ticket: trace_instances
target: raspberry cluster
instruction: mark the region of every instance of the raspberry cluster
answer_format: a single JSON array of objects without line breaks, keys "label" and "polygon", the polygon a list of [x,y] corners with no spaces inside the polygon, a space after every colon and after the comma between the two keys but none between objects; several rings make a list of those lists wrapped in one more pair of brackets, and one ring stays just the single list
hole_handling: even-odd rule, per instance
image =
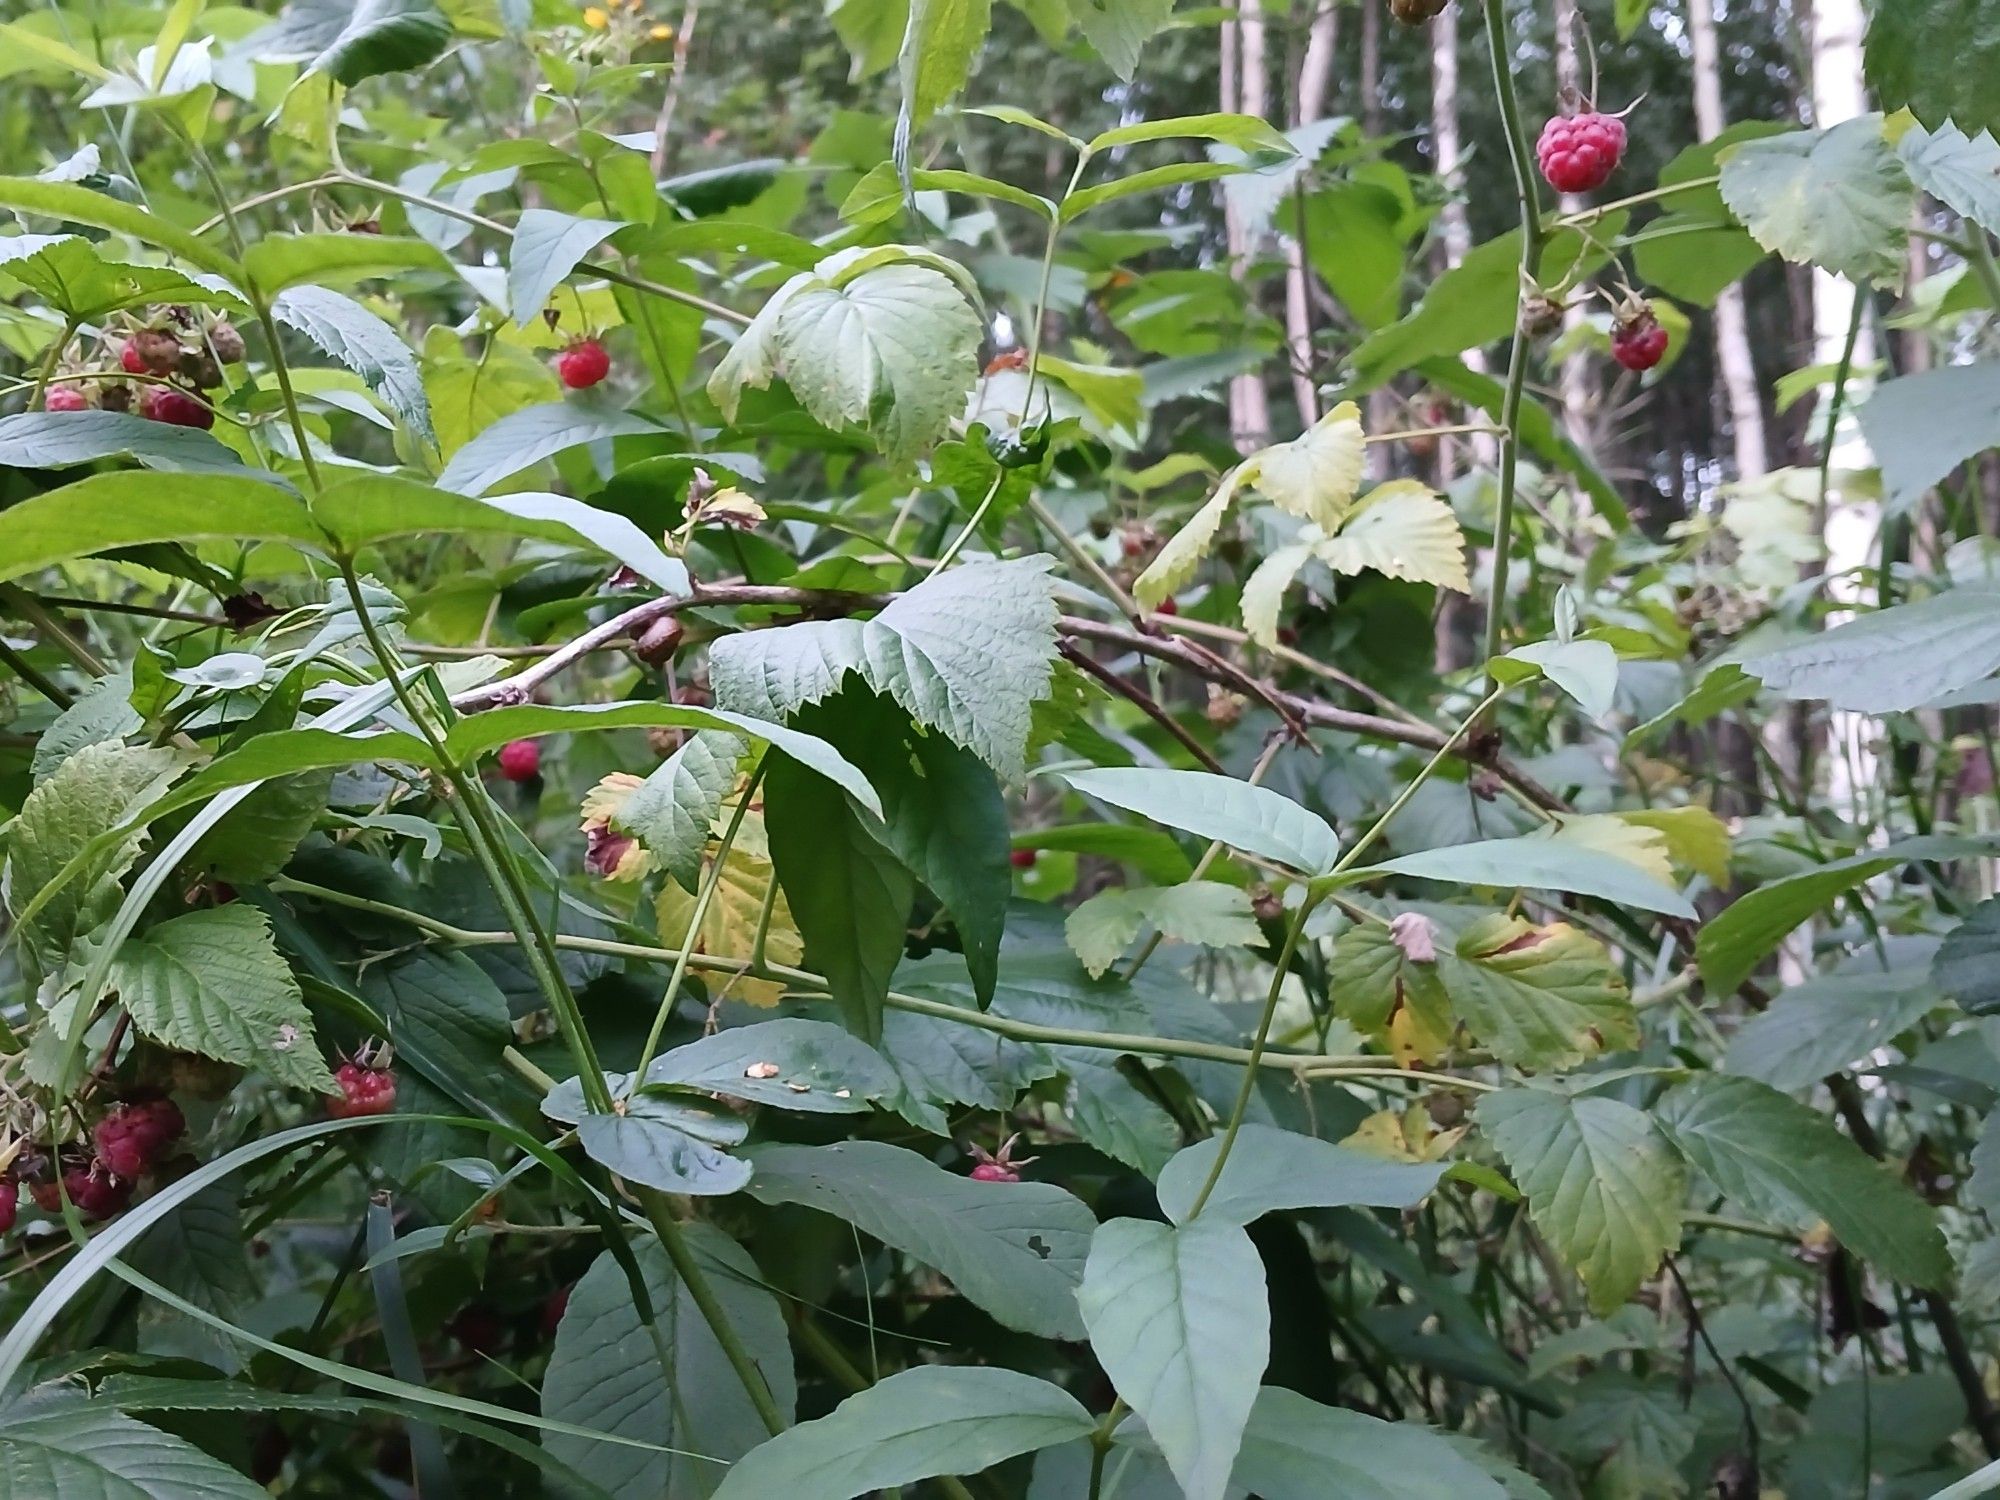
[{"label": "raspberry cluster", "polygon": [[[223,385],[222,366],[242,362],[246,351],[241,333],[225,317],[203,317],[187,306],[175,304],[150,309],[120,330],[106,332],[100,355],[65,368],[43,394],[43,409],[56,413],[79,412],[95,408],[113,411],[137,410],[144,418],[170,425],[207,429],[214,425],[215,409],[202,394]],[[141,378],[137,385],[118,377],[122,374]]]}]

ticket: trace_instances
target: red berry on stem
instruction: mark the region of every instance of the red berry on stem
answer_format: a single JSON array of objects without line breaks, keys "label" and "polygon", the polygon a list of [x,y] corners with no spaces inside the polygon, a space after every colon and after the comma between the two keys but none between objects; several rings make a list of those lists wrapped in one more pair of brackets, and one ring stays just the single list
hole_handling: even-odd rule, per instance
[{"label": "red berry on stem", "polygon": [[130,1202],[134,1185],[131,1181],[113,1174],[101,1159],[91,1158],[88,1162],[69,1166],[63,1173],[62,1188],[82,1216],[97,1220],[107,1219],[122,1211]]},{"label": "red berry on stem", "polygon": [[529,739],[509,741],[501,747],[497,758],[500,771],[505,779],[517,783],[529,781],[539,774],[540,753],[538,743]]},{"label": "red berry on stem", "polygon": [[19,1186],[13,1177],[0,1178],[0,1235],[10,1231],[14,1226],[18,1216]]},{"label": "red berry on stem", "polygon": [[1155,614],[1167,616],[1176,616],[1178,612],[1178,604],[1175,598],[1169,596],[1162,599],[1154,609]]},{"label": "red berry on stem", "polygon": [[133,342],[128,341],[121,346],[120,356],[122,368],[129,374],[145,374],[148,368],[143,357]]},{"label": "red berry on stem", "polygon": [[998,1161],[976,1163],[969,1175],[972,1180],[986,1182],[1017,1183],[1021,1181],[1020,1174],[1009,1165]]},{"label": "red berry on stem", "polygon": [[392,1070],[372,1068],[358,1062],[348,1061],[336,1071],[335,1078],[340,1092],[326,1098],[326,1112],[331,1118],[342,1119],[382,1115],[393,1111],[396,1097],[396,1081]]},{"label": "red berry on stem", "polygon": [[1032,848],[1015,848],[1010,853],[1010,862],[1013,867],[1019,869],[1026,869],[1031,868],[1036,864],[1038,851]]},{"label": "red berry on stem", "polygon": [[191,394],[171,386],[156,385],[147,388],[140,400],[140,414],[150,420],[167,424],[206,430],[214,426],[215,414],[211,408]]},{"label": "red berry on stem", "polygon": [[44,410],[50,412],[75,412],[85,410],[89,407],[89,400],[82,391],[74,386],[64,385],[45,390],[43,401]]},{"label": "red berry on stem", "polygon": [[564,385],[571,389],[580,390],[590,388],[604,379],[610,368],[610,357],[600,341],[587,337],[572,344],[557,358],[557,371]]},{"label": "red berry on stem", "polygon": [[100,1162],[113,1174],[122,1178],[136,1178],[152,1168],[185,1133],[185,1118],[171,1099],[157,1097],[120,1103],[99,1120],[93,1130],[93,1142]]},{"label": "red berry on stem", "polygon": [[1627,369],[1641,372],[1652,369],[1661,362],[1670,345],[1670,336],[1649,307],[1642,304],[1636,311],[1622,314],[1613,329],[1611,341],[1614,358]]},{"label": "red berry on stem", "polygon": [[1543,175],[1559,192],[1570,194],[1592,192],[1606,183],[1618,166],[1627,145],[1627,130],[1623,121],[1614,116],[1589,112],[1552,117],[1544,126],[1537,145],[1537,160]]}]

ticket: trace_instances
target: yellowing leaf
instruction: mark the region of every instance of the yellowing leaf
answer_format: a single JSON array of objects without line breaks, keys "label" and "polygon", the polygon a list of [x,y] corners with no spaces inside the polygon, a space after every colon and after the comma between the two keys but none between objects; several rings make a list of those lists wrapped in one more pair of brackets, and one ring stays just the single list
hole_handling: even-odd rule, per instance
[{"label": "yellowing leaf", "polygon": [[1336,573],[1351,574],[1367,569],[1392,577],[1470,593],[1463,536],[1450,506],[1417,481],[1395,480],[1375,488],[1332,537],[1318,542],[1313,551]]},{"label": "yellowing leaf", "polygon": [[1300,570],[1313,556],[1310,544],[1296,543],[1277,550],[1263,561],[1244,584],[1241,597],[1241,606],[1244,628],[1254,642],[1268,649],[1277,643],[1278,624],[1284,596]]},{"label": "yellowing leaf", "polygon": [[1676,884],[1667,835],[1657,827],[1643,826],[1618,814],[1567,815],[1559,819],[1550,837],[1618,858],[1664,884]]},{"label": "yellowing leaf", "polygon": [[1441,1131],[1436,1128],[1423,1104],[1419,1103],[1402,1110],[1382,1110],[1366,1118],[1340,1144],[1369,1155],[1400,1162],[1421,1163],[1441,1160],[1465,1134],[1468,1127],[1463,1126]]},{"label": "yellowing leaf", "polygon": [[1537,927],[1519,918],[1495,914],[1476,923],[1462,935],[1454,952],[1440,952],[1437,968],[1453,1007],[1475,1037],[1504,1061],[1526,1069],[1569,1067],[1596,1055],[1637,1046],[1638,1029],[1628,990],[1598,941],[1564,923]]},{"label": "yellowing leaf", "polygon": [[1172,537],[1135,581],[1132,593],[1141,604],[1151,608],[1183,586],[1212,547],[1245,476],[1247,466],[1241,464],[1227,474],[1214,494],[1181,530]]},{"label": "yellowing leaf", "polygon": [[[782,890],[773,891],[773,875],[760,811],[747,813],[724,864],[715,895],[694,938],[694,952],[749,962],[767,898],[774,900],[763,952],[767,961],[795,967],[803,960],[803,943]],[[677,948],[688,936],[697,898],[672,881],[666,881],[656,902],[656,919],[662,941]],[[729,994],[761,1007],[775,1004],[785,987],[779,982],[715,971],[707,977],[711,995]],[[704,882],[713,866],[713,853],[703,861]]]},{"label": "yellowing leaf", "polygon": [[1365,443],[1358,406],[1351,402],[1341,403],[1295,440],[1263,449],[1248,464],[1256,473],[1256,487],[1280,509],[1314,523],[1330,534],[1337,527],[1354,499],[1361,477]]},{"label": "yellowing leaf", "polygon": [[1637,810],[1618,814],[1626,822],[1658,830],[1663,834],[1670,854],[1676,862],[1704,876],[1716,887],[1726,887],[1730,880],[1731,839],[1727,826],[1708,808],[1697,806]]},{"label": "yellowing leaf", "polygon": [[1340,1016],[1374,1039],[1386,1043],[1402,1066],[1417,1066],[1438,1060],[1449,1047],[1455,1024],[1435,965],[1411,962],[1387,925],[1363,921],[1344,931],[1336,941],[1332,955],[1331,987]]}]

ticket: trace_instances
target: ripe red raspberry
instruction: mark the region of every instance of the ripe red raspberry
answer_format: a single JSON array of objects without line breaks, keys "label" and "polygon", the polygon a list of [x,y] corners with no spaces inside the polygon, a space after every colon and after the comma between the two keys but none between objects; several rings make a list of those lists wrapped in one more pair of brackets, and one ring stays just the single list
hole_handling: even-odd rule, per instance
[{"label": "ripe red raspberry", "polygon": [[359,1062],[348,1061],[337,1070],[335,1076],[340,1092],[326,1098],[326,1112],[330,1118],[341,1119],[381,1115],[393,1111],[396,1097],[396,1083],[393,1071],[369,1067]]},{"label": "ripe red raspberry", "polygon": [[135,1183],[111,1172],[101,1160],[93,1159],[87,1165],[70,1167],[63,1174],[63,1187],[81,1215],[89,1219],[105,1221],[129,1206]]},{"label": "ripe red raspberry", "polygon": [[1660,363],[1669,348],[1670,336],[1649,307],[1642,304],[1635,309],[1621,314],[1613,329],[1611,340],[1614,358],[1627,369],[1640,372],[1652,369]]},{"label": "ripe red raspberry", "polygon": [[1537,159],[1543,175],[1560,193],[1572,194],[1591,192],[1602,186],[1616,170],[1628,143],[1625,123],[1614,116],[1587,112],[1550,118],[1542,131],[1537,147]]},{"label": "ripe red raspberry", "polygon": [[1017,848],[1010,851],[1010,862],[1013,867],[1019,869],[1026,869],[1031,868],[1037,863],[1038,850],[1031,848]]},{"label": "ripe red raspberry", "polygon": [[83,391],[73,385],[54,386],[44,392],[43,409],[49,412],[74,412],[88,409],[89,402]]},{"label": "ripe red raspberry", "polygon": [[502,746],[497,757],[499,769],[505,779],[517,783],[529,781],[539,774],[540,753],[538,743],[530,738],[508,742]]},{"label": "ripe red raspberry", "polygon": [[143,357],[133,341],[128,341],[121,346],[120,357],[122,367],[127,373],[136,374],[148,373],[148,368]]},{"label": "ripe red raspberry", "polygon": [[211,408],[191,394],[171,386],[150,386],[140,397],[140,414],[147,419],[171,425],[207,430],[215,424],[215,414]]},{"label": "ripe red raspberry", "polygon": [[1021,1137],[1016,1133],[1005,1140],[997,1151],[989,1151],[975,1143],[970,1149],[976,1163],[969,1174],[971,1181],[1017,1183],[1021,1181],[1020,1167],[1033,1163],[1037,1158],[1014,1158],[1013,1153]]},{"label": "ripe red raspberry", "polygon": [[93,1128],[93,1142],[99,1159],[112,1174],[124,1178],[137,1178],[152,1168],[183,1135],[186,1127],[182,1113],[170,1098],[156,1097],[123,1102],[114,1106]]},{"label": "ripe red raspberry", "polygon": [[972,1169],[969,1175],[972,1180],[986,1182],[995,1182],[1018,1183],[1021,1179],[1020,1173],[1009,1166],[997,1161],[977,1163]]},{"label": "ripe red raspberry", "polygon": [[580,390],[592,387],[604,379],[610,369],[610,358],[600,341],[593,338],[584,338],[570,345],[557,359],[557,371],[564,385],[571,389]]},{"label": "ripe red raspberry", "polygon": [[8,1233],[14,1226],[18,1216],[19,1187],[17,1182],[11,1175],[0,1179],[0,1234]]}]

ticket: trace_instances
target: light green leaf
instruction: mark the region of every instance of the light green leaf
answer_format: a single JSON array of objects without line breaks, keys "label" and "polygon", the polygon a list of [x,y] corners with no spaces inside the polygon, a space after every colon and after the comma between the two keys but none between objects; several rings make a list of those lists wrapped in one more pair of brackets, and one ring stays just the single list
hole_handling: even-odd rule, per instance
[{"label": "light green leaf", "polygon": [[626,220],[587,218],[540,208],[525,209],[517,220],[508,258],[509,303],[517,326],[525,327],[540,315],[552,292],[599,244],[630,223]]},{"label": "light green leaf", "polygon": [[1078,1300],[1094,1352],[1117,1391],[1145,1423],[1189,1500],[1222,1500],[1269,1355],[1269,1315],[1263,1265],[1247,1233],[1235,1223],[1201,1218],[1179,1226],[1116,1218],[1097,1228]]},{"label": "light green leaf", "polygon": [[435,446],[437,441],[417,359],[395,329],[353,299],[318,286],[295,286],[277,297],[270,308],[274,318],[300,332],[323,351],[362,378],[420,440]]},{"label": "light green leaf", "polygon": [[288,492],[292,487],[279,475],[247,468],[239,455],[205,431],[151,421],[132,413],[97,410],[72,412],[23,412],[0,418],[0,468],[59,468],[127,455],[149,469],[175,473],[220,474],[256,480]]},{"label": "light green leaf", "polygon": [[[1317,1138],[1248,1122],[1241,1127],[1224,1169],[1201,1209],[1201,1220],[1247,1224],[1274,1210],[1361,1206],[1406,1208],[1415,1206],[1433,1190],[1445,1169],[1442,1164],[1407,1164],[1394,1162]],[[1161,1209],[1175,1222],[1186,1222],[1221,1150],[1221,1137],[1212,1136],[1180,1151],[1159,1175],[1157,1187]]]},{"label": "light green leaf", "polygon": [[856,424],[874,434],[891,462],[907,462],[935,442],[959,412],[978,375],[976,355],[982,331],[978,315],[954,280],[928,265],[903,262],[877,266],[838,286],[822,284],[801,289],[786,301],[771,337],[785,380],[806,410],[830,429]]},{"label": "light green leaf", "polygon": [[653,420],[591,400],[573,399],[529,406],[502,417],[482,430],[455,453],[435,482],[439,489],[466,495],[481,496],[504,480],[549,457],[581,445],[620,437],[658,434],[661,429]]},{"label": "light green leaf", "polygon": [[1692,905],[1676,890],[1642,874],[1624,861],[1594,850],[1533,834],[1517,838],[1492,840],[1443,847],[1405,856],[1357,873],[1362,875],[1391,874],[1503,889],[1549,889],[1584,895],[1644,910],[1691,918],[1696,915]]},{"label": "light green leaf", "polygon": [[728,636],[711,647],[710,671],[717,704],[758,719],[780,720],[837,692],[850,674],[899,703],[914,719],[976,754],[1005,779],[1021,777],[1034,704],[1048,695],[1057,616],[1045,555],[1002,562],[974,562],[940,572],[892,602],[874,619],[810,622]]},{"label": "light green leaf", "polygon": [[1365,449],[1359,407],[1351,401],[1337,405],[1297,439],[1262,450],[1251,459],[1255,487],[1282,510],[1318,525],[1324,533],[1334,533],[1354,502],[1361,476]]},{"label": "light green leaf", "polygon": [[1069,8],[1085,38],[1117,75],[1129,83],[1135,74],[1143,48],[1166,24],[1176,0],[1068,0]]},{"label": "light green leaf", "polygon": [[1047,1381],[1002,1368],[925,1365],[902,1371],[847,1399],[828,1416],[793,1427],[749,1454],[729,1471],[714,1500],[764,1500],[781,1495],[793,1500],[843,1500],[941,1475],[974,1474],[1016,1455],[1089,1436],[1095,1421],[1071,1395]]},{"label": "light green leaf", "polygon": [[1876,970],[1871,967],[1812,978],[1783,992],[1766,1011],[1749,1016],[1731,1037],[1723,1068],[1729,1074],[1750,1077],[1787,1092],[1809,1089],[1826,1075],[1848,1068],[1884,1046],[1943,1002],[1931,974],[1922,968]]},{"label": "light green leaf", "polygon": [[1240,603],[1244,627],[1253,641],[1268,650],[1276,646],[1284,596],[1299,573],[1314,557],[1313,543],[1299,542],[1279,548],[1268,555],[1244,583]]},{"label": "light green leaf", "polygon": [[[163,790],[179,769],[176,756],[164,749],[128,746],[112,741],[80,748],[29,793],[9,827],[4,890],[6,908],[14,919],[13,937],[44,974],[60,970],[74,943],[115,912],[121,895],[117,880],[137,857],[143,840],[137,835],[110,842],[62,887],[51,890],[58,875],[82,847],[113,833]],[[31,919],[26,916],[32,902],[40,909]]]},{"label": "light green leaf", "polygon": [[1286,1388],[1266,1387],[1257,1394],[1232,1477],[1232,1486],[1267,1500],[1477,1500],[1505,1500],[1505,1491],[1442,1435],[1414,1422],[1388,1422],[1357,1411],[1322,1405]]},{"label": "light green leaf", "polygon": [[1474,1113],[1527,1196],[1531,1220],[1585,1283],[1592,1309],[1602,1317],[1628,1300],[1679,1242],[1685,1174],[1681,1163],[1642,1112],[1618,1101],[1599,1097],[1574,1097],[1544,1088],[1516,1087],[1482,1097]]},{"label": "light green leaf", "polygon": [[1453,950],[1439,953],[1437,973],[1457,1013],[1476,1036],[1509,1064],[1538,1069],[1569,1067],[1598,1054],[1638,1046],[1638,1025],[1625,984],[1596,940],[1562,922],[1539,928],[1520,918],[1494,913],[1466,929]]},{"label": "light green leaf", "polygon": [[275,947],[267,917],[258,909],[239,903],[172,917],[126,943],[111,966],[110,983],[139,1031],[169,1046],[260,1071],[282,1083],[323,1095],[335,1092],[333,1077],[320,1055],[297,980]]},{"label": "light green leaf", "polygon": [[266,1500],[266,1489],[188,1442],[87,1399],[81,1389],[43,1388],[0,1408],[0,1493],[13,1500],[60,1496],[64,1500]]},{"label": "light green leaf", "polygon": [[1619,665],[1615,649],[1605,642],[1592,640],[1536,642],[1514,649],[1492,665],[1496,681],[1506,682],[1533,675],[1508,665],[1516,662],[1534,670],[1571,696],[1590,718],[1602,721],[1612,710],[1618,685]]},{"label": "light green leaf", "polygon": [[983,1183],[943,1171],[918,1153],[878,1141],[856,1140],[825,1146],[766,1145],[752,1149],[751,1196],[764,1203],[798,1203],[829,1213],[943,1273],[964,1296],[1007,1327],[1048,1338],[1077,1339],[1084,1334],[1075,1301],[1096,1220],[1084,1204],[1059,1187],[1041,1182]]},{"label": "light green leaf", "polygon": [[908,126],[921,125],[963,88],[991,26],[991,0],[910,0],[908,23],[900,54],[904,117]]},{"label": "light green leaf", "polygon": [[1211,497],[1161,549],[1133,584],[1134,597],[1150,608],[1183,587],[1212,548],[1238,491],[1253,471],[1247,463],[1230,470]]},{"label": "light green leaf", "polygon": [[1780,942],[1822,907],[1871,878],[1914,861],[1936,861],[1991,853],[1990,841],[1943,837],[1902,840],[1882,849],[1832,861],[1794,875],[1771,881],[1739,898],[1701,928],[1695,953],[1705,982],[1715,992],[1733,991]]},{"label": "light green leaf", "polygon": [[1142,768],[1103,768],[1064,774],[1072,789],[1153,821],[1255,854],[1310,875],[1327,873],[1338,855],[1338,845],[1332,829],[1320,816],[1280,793],[1230,777],[1203,772]]},{"label": "light green leaf", "polygon": [[1822,1113],[1752,1079],[1707,1075],[1694,1078],[1668,1092],[1656,1113],[1661,1131],[1727,1196],[1753,1218],[1776,1217],[1805,1229],[1823,1218],[1843,1243],[1897,1281],[1933,1289],[1949,1284],[1951,1264],[1934,1210],[1907,1184],[1842,1134]]},{"label": "light green leaf", "polygon": [[1976,590],[1956,590],[1861,616],[1805,641],[1746,659],[1741,664],[1770,688],[1792,699],[1823,699],[1834,706],[1866,713],[1904,712],[1991,675],[2000,665],[2000,594]]},{"label": "light green leaf", "polygon": [[[1880,382],[1858,410],[1862,429],[1881,467],[1885,505],[1896,511],[1906,510],[1966,461],[2000,444],[2000,360],[1948,366]],[[1901,668],[1902,662],[1892,655],[1883,659],[1883,666]]]},{"label": "light green leaf", "polygon": [[1452,508],[1422,483],[1412,480],[1393,480],[1375,488],[1340,523],[1336,533],[1313,542],[1313,554],[1336,574],[1351,575],[1368,569],[1388,577],[1469,593],[1471,587],[1465,563],[1465,542]]},{"label": "light green leaf", "polygon": [[1256,944],[1262,936],[1251,911],[1247,895],[1240,888],[1209,881],[1199,881],[1177,886],[1105,889],[1078,906],[1064,923],[1067,942],[1094,978],[1114,965],[1141,930],[1150,925],[1171,941],[1217,947]]},{"label": "light green leaf", "polygon": [[[684,1450],[673,1454],[552,1432],[543,1441],[553,1455],[591,1477],[617,1500],[702,1500],[721,1484],[731,1464],[768,1438],[767,1430],[702,1314],[655,1239],[636,1245],[638,1261],[667,1353],[667,1369],[653,1335],[640,1320],[626,1273],[610,1252],[600,1254],[572,1291],[560,1322],[541,1390],[541,1412],[550,1419]],[[784,1416],[795,1411],[796,1387],[788,1333],[776,1299],[761,1284],[759,1269],[743,1249],[709,1222],[697,1221],[683,1226],[685,1241],[730,1325],[745,1346]]]},{"label": "light green leaf", "polygon": [[37,178],[0,177],[0,206],[29,215],[91,225],[124,234],[140,242],[166,250],[194,266],[232,282],[240,282],[244,271],[231,258],[212,248],[202,239],[134,205],[73,183],[45,181]]},{"label": "light green leaf", "polygon": [[244,253],[243,271],[266,297],[274,297],[287,288],[307,283],[348,282],[380,278],[411,269],[445,270],[449,264],[432,245],[420,239],[368,234],[327,233],[307,234],[275,233],[262,237]]},{"label": "light green leaf", "polygon": [[165,302],[225,305],[233,311],[248,312],[246,305],[228,288],[205,286],[169,268],[107,260],[97,246],[77,235],[21,235],[0,240],[0,264],[6,275],[37,292],[48,305],[79,323],[97,323],[117,311]]},{"label": "light green leaf", "polygon": [[2000,225],[2000,147],[1988,129],[1969,139],[1956,122],[1946,120],[1935,132],[1914,124],[1897,143],[1898,154],[1916,185],[1967,220],[1989,230]]},{"label": "light green leaf", "polygon": [[1244,152],[1264,150],[1287,155],[1297,154],[1293,143],[1261,117],[1230,113],[1210,113],[1141,121],[1104,131],[1088,142],[1087,150],[1093,155],[1144,142],[1174,139],[1196,139],[1220,143]]},{"label": "light green leaf", "polygon": [[737,767],[747,748],[738,736],[720,731],[700,731],[690,737],[631,793],[612,818],[616,827],[641,841],[679,884],[691,891],[696,889],[713,824],[736,778]]},{"label": "light green leaf", "polygon": [[646,1086],[668,1085],[805,1113],[865,1113],[870,1101],[895,1092],[896,1078],[879,1054],[846,1030],[827,1022],[798,1017],[785,1017],[720,1031],[665,1053],[649,1065]]},{"label": "light green leaf", "polygon": [[1909,108],[1925,125],[1941,129],[1949,118],[1967,132],[2000,127],[2000,101],[1985,84],[2000,63],[2000,40],[1975,0],[1903,0],[1899,3],[1872,7],[1864,50],[1866,80],[1885,109]]},{"label": "light green leaf", "polygon": [[1721,194],[1730,209],[1764,248],[1795,262],[1815,264],[1860,282],[1897,286],[1903,280],[1906,231],[1912,208],[1911,181],[1884,137],[1881,117],[1869,114],[1820,131],[1799,131],[1743,143],[1722,165]]}]

